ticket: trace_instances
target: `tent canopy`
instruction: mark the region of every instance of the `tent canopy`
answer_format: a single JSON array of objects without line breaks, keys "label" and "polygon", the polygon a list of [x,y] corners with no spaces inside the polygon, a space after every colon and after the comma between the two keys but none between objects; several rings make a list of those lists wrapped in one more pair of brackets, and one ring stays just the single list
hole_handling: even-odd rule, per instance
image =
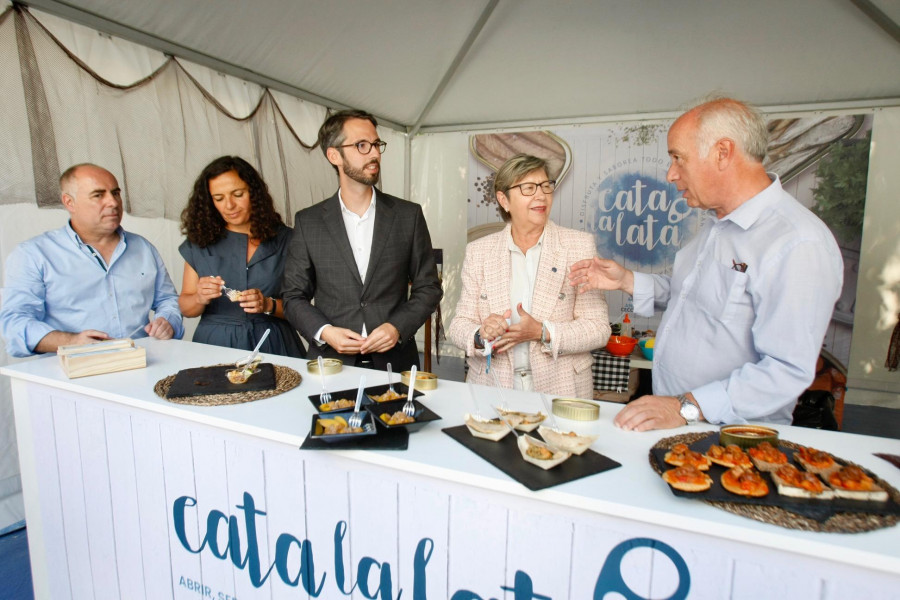
[{"label": "tent canopy", "polygon": [[303,1],[295,0],[115,0],[27,0],[28,5],[331,107],[355,106],[371,111],[386,124],[405,131],[471,128],[478,125],[669,112],[714,89],[767,107],[898,99],[900,93],[900,0],[770,0],[710,2],[706,0],[575,0],[564,2],[533,0],[402,0],[367,2],[356,0]]}]

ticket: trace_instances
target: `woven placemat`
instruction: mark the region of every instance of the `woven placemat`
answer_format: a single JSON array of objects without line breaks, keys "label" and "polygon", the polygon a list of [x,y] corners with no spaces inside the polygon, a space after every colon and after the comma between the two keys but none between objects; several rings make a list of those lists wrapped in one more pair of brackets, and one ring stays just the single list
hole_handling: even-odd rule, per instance
[{"label": "woven placemat", "polygon": [[[303,379],[297,371],[287,367],[274,364],[276,384],[276,389],[239,393],[204,395],[167,398],[166,395],[176,375],[170,375],[158,381],[154,387],[154,393],[170,402],[198,406],[215,406],[245,403],[267,398],[277,395],[297,387]],[[228,366],[226,364],[212,366]]]},{"label": "woven placemat", "polygon": [[[706,503],[726,511],[762,522],[797,530],[837,533],[860,533],[893,526],[900,521],[900,515],[883,515],[867,513],[848,512],[838,513],[821,522],[805,517],[776,506],[766,506],[743,503],[702,500]],[[673,436],[659,440],[651,450],[649,458],[651,466],[657,474],[661,475],[662,471],[652,453],[652,449],[668,449],[679,443],[690,445],[716,432],[704,431]],[[882,479],[872,476],[877,484],[887,490],[891,498],[896,502],[900,502],[900,492]],[[802,445],[780,439],[777,444],[794,450],[799,449]],[[855,464],[835,456],[836,459],[849,465]]]}]

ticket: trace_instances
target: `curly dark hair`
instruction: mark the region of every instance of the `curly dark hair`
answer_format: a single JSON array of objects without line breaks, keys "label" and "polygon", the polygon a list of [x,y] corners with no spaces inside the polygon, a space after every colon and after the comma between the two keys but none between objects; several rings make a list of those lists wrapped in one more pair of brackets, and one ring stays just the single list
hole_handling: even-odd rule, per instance
[{"label": "curly dark hair", "polygon": [[283,223],[282,217],[276,210],[267,185],[254,167],[245,160],[236,156],[223,156],[216,159],[206,166],[196,180],[186,206],[181,215],[181,231],[191,243],[204,248],[216,243],[226,236],[226,223],[214,205],[209,189],[209,180],[234,170],[247,185],[251,201],[251,238],[266,241],[276,236],[279,225]]}]

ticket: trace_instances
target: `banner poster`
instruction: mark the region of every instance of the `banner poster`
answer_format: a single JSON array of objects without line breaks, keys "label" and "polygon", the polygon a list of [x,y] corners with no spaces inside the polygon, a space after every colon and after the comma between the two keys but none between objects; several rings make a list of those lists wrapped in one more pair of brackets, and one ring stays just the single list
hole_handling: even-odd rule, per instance
[{"label": "banner poster", "polygon": [[[598,255],[624,264],[627,268],[652,273],[669,274],[676,252],[695,234],[707,213],[689,207],[666,177],[668,168],[667,133],[670,122],[649,122],[561,127],[551,130],[478,134],[470,137],[469,167],[468,242],[503,228],[492,190],[494,173],[505,160],[518,153],[534,154],[548,161],[549,176],[558,181],[550,218],[559,225],[593,233]],[[823,345],[841,368],[848,363],[857,280],[872,123],[872,115],[818,115],[810,117],[769,120],[770,139],[766,161],[767,171],[778,174],[785,189],[819,216],[831,228],[841,248],[845,266],[844,287]],[[620,292],[607,292],[611,323],[617,323],[632,310],[631,298]],[[655,330],[662,314],[647,318],[630,316],[635,330]]]}]

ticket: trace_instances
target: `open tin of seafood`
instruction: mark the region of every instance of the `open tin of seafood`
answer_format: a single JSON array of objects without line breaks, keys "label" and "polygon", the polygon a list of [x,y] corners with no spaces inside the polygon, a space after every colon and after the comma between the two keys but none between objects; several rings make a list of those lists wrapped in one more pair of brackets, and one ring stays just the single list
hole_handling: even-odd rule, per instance
[{"label": "open tin of seafood", "polygon": [[769,442],[775,446],[779,436],[778,431],[769,427],[758,425],[751,425],[725,425],[720,428],[719,445],[724,446],[732,444],[736,445],[744,449],[754,447],[763,442]]},{"label": "open tin of seafood", "polygon": [[[438,377],[430,372],[418,371],[416,377],[415,389],[424,391],[437,389]],[[404,384],[409,385],[410,377],[410,371],[403,371],[401,374],[401,382]]]},{"label": "open tin of seafood", "polygon": [[[333,375],[341,372],[343,364],[341,360],[333,358],[323,358],[324,375]],[[307,362],[307,369],[310,374],[319,374],[318,360],[312,360]]]}]

